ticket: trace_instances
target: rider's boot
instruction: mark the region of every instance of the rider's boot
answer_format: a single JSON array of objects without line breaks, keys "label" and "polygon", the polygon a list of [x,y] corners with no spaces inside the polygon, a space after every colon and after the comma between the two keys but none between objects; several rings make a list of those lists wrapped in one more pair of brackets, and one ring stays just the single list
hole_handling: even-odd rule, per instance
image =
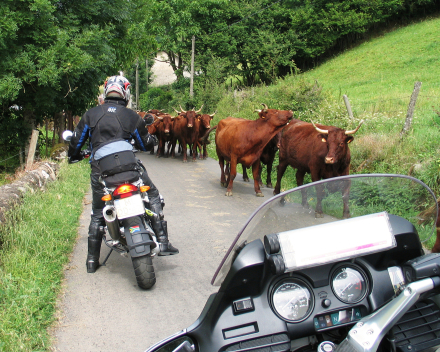
[{"label": "rider's boot", "polygon": [[151,208],[158,216],[153,218],[151,222],[154,231],[156,235],[157,240],[159,244],[160,251],[158,255],[160,256],[164,256],[178,254],[179,250],[173,246],[168,240],[167,223],[163,218],[164,217],[162,207],[159,203],[152,203]]},{"label": "rider's boot", "polygon": [[157,233],[157,238],[159,245],[160,249],[159,256],[164,256],[178,254],[179,250],[173,246],[172,245],[169,241],[168,238],[167,225],[167,221],[163,220],[160,220],[161,224],[162,230]]},{"label": "rider's boot", "polygon": [[87,273],[95,273],[99,266],[99,262],[101,245],[103,234],[103,226],[99,223],[92,220],[89,227],[88,248],[88,252],[86,264],[87,269]]}]

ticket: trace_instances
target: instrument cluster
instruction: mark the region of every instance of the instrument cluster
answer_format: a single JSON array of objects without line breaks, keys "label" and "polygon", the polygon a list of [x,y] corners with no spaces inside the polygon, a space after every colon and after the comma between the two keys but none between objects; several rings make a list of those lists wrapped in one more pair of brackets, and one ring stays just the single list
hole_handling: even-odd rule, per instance
[{"label": "instrument cluster", "polygon": [[[338,311],[332,312],[326,315],[317,316],[322,312],[325,312],[330,306],[330,300],[328,306],[317,296],[318,292],[323,292],[322,288],[314,290],[308,280],[302,277],[293,276],[281,278],[273,284],[270,290],[269,295],[270,304],[275,314],[281,319],[289,323],[298,323],[307,319],[314,311],[315,328],[319,329],[350,322],[361,318],[361,309],[353,307],[365,298],[369,291],[369,284],[368,277],[363,269],[359,265],[343,263],[335,266],[331,271],[327,291],[331,291],[339,302],[338,304],[332,304],[333,307],[338,307]],[[315,310],[315,305],[319,306]]]}]

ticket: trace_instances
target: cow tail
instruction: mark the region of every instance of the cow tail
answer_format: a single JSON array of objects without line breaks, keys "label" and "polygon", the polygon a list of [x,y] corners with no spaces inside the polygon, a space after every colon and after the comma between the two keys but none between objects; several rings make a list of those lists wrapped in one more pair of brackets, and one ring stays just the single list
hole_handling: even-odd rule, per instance
[{"label": "cow tail", "polygon": [[213,127],[208,130],[200,139],[200,140],[202,143],[206,143],[207,139],[209,138],[209,134],[214,130],[216,129],[218,125],[217,125]]}]

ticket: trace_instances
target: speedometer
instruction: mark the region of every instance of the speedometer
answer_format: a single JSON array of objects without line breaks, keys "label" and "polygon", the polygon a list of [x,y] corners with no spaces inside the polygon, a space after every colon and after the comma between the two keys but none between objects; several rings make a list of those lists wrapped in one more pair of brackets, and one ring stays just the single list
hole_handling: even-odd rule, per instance
[{"label": "speedometer", "polygon": [[342,302],[347,303],[356,303],[360,301],[365,297],[367,290],[367,280],[365,274],[359,269],[352,267],[348,266],[339,267],[334,273],[332,280],[332,288],[334,293]]},{"label": "speedometer", "polygon": [[313,307],[313,297],[307,284],[301,280],[293,278],[289,278],[279,282],[273,287],[271,300],[274,310],[279,317],[290,322],[298,322],[303,320],[308,317]]}]

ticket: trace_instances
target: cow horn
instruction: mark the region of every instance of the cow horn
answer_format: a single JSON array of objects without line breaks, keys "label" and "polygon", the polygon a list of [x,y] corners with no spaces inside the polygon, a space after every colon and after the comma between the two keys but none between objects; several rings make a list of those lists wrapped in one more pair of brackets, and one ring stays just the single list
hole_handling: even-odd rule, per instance
[{"label": "cow horn", "polygon": [[162,120],[163,120],[163,116],[157,116],[157,119]]},{"label": "cow horn", "polygon": [[177,111],[174,107],[173,109],[174,111],[179,114],[181,112]]},{"label": "cow horn", "polygon": [[324,134],[328,134],[330,132],[327,130],[321,129],[316,126],[312,120],[311,122],[312,124],[317,131]]},{"label": "cow horn", "polygon": [[215,115],[217,111],[212,114],[208,116],[212,117],[211,118],[215,116],[213,115]]},{"label": "cow horn", "polygon": [[257,109],[253,111],[256,112],[260,113],[262,110],[260,110]]},{"label": "cow horn", "polygon": [[198,110],[194,112],[199,113],[202,109],[204,105],[203,103],[201,107],[199,110]]},{"label": "cow horn", "polygon": [[186,113],[186,111],[182,109],[181,105],[179,105],[180,108],[182,113]]},{"label": "cow horn", "polygon": [[262,105],[266,108],[263,110],[268,110],[269,109],[267,105],[263,103],[260,105]]},{"label": "cow horn", "polygon": [[347,135],[351,134],[355,134],[359,129],[363,123],[364,121],[365,120],[361,120],[360,123],[356,129],[349,131],[345,131],[346,136]]}]

